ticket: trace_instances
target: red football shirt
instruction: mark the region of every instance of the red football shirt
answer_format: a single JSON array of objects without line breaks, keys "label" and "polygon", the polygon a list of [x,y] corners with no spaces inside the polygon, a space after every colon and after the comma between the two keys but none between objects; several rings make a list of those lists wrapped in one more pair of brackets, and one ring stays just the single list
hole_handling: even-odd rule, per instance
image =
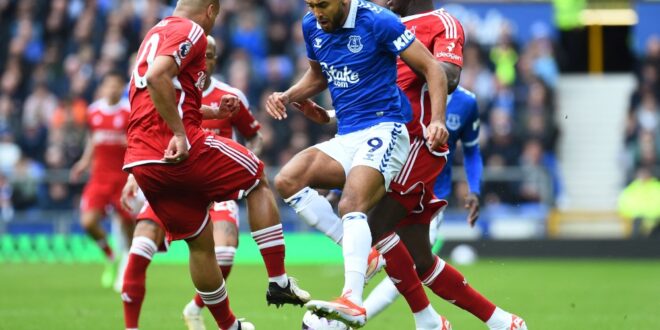
[{"label": "red football shirt", "polygon": [[106,99],[100,99],[89,106],[87,110],[87,122],[89,129],[92,143],[94,147],[91,172],[93,176],[103,177],[117,175],[125,176],[125,173],[121,170],[126,148],[126,132],[130,110],[130,106],[127,100],[123,99],[118,103],[113,105],[109,105]]},{"label": "red football shirt", "polygon": [[145,75],[149,66],[157,56],[172,56],[179,67],[179,75],[173,79],[176,92],[177,107],[184,124],[189,144],[205,136],[201,129],[202,115],[200,111],[201,101],[201,92],[205,78],[205,53],[207,42],[203,29],[197,24],[185,18],[179,17],[167,17],[154,26],[146,35],[138,52],[135,69],[132,74],[129,96],[131,107],[131,111],[128,128],[128,147],[124,162],[124,169],[147,163],[163,163],[162,159],[173,134],[156,109],[150,97],[147,87]]},{"label": "red football shirt", "polygon": [[218,80],[211,78],[211,82],[207,89],[203,92],[202,104],[213,107],[218,107],[221,99],[223,95],[233,95],[239,98],[240,104],[240,110],[230,118],[222,119],[215,119],[205,120],[201,123],[203,128],[223,137],[230,139],[234,138],[232,129],[234,126],[244,138],[250,138],[254,136],[260,128],[260,124],[254,117],[250,111],[248,100],[240,90]]},{"label": "red football shirt", "polygon": [[[460,22],[443,9],[440,9],[425,13],[403,17],[402,22],[415,34],[417,39],[428,48],[437,60],[454,64],[463,67],[463,56],[462,52],[465,38],[463,29]],[[423,76],[419,76],[399,58],[397,64],[398,72],[397,83],[410,100],[414,116],[407,126],[412,141],[414,137],[423,137],[431,118],[431,108],[426,81]],[[445,145],[440,152],[448,150]]]}]

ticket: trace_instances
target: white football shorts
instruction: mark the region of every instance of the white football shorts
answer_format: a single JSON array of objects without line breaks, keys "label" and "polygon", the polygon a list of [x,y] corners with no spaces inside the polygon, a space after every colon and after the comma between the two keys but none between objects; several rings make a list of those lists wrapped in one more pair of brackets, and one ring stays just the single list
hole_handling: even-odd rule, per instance
[{"label": "white football shorts", "polygon": [[399,173],[406,161],[410,147],[410,140],[405,124],[390,122],[384,122],[359,131],[341,135],[336,135],[331,139],[313,146],[340,163],[347,175],[353,167],[362,165],[376,169],[384,176],[385,190],[389,190],[390,181]]}]

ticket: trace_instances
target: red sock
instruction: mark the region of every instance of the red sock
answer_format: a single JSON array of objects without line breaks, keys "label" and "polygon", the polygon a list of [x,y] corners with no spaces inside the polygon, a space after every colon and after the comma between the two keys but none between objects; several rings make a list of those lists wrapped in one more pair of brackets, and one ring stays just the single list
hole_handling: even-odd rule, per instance
[{"label": "red sock", "polygon": [[228,278],[232,268],[232,265],[221,265],[220,268],[222,272],[224,279],[227,280],[227,278]]},{"label": "red sock", "polygon": [[283,275],[286,273],[284,264],[285,250],[284,239],[282,229],[282,225],[278,224],[267,228],[252,232],[252,236],[259,247],[261,253],[268,273],[268,277],[275,277]]},{"label": "red sock", "polygon": [[138,328],[138,322],[141,308],[145,294],[146,270],[150,263],[153,255],[157,250],[155,243],[146,237],[134,237],[129,253],[127,266],[125,271],[121,297],[123,301],[125,324],[126,328]]},{"label": "red sock", "polygon": [[414,263],[408,251],[404,245],[400,240],[399,236],[394,233],[392,233],[376,243],[375,247],[383,256],[386,261],[385,269],[388,275],[393,281],[398,290],[408,303],[413,313],[416,313],[428,307],[430,303],[426,295],[414,268]]},{"label": "red sock", "polygon": [[201,297],[198,293],[196,293],[193,300],[194,300],[194,302],[199,308],[203,308],[205,305]]},{"label": "red sock", "polygon": [[104,238],[97,240],[96,242],[99,247],[103,252],[108,260],[114,260],[114,254],[106,239]]},{"label": "red sock", "polygon": [[229,303],[228,295],[225,288],[225,283],[223,282],[219,289],[212,292],[202,292],[198,291],[199,296],[203,299],[204,303],[213,316],[220,329],[228,329],[236,322],[236,318],[230,308]]},{"label": "red sock", "polygon": [[434,265],[422,276],[424,285],[430,288],[435,294],[444,299],[451,302],[474,315],[485,323],[491,316],[497,307],[469,285],[462,274],[457,270],[436,256]]}]

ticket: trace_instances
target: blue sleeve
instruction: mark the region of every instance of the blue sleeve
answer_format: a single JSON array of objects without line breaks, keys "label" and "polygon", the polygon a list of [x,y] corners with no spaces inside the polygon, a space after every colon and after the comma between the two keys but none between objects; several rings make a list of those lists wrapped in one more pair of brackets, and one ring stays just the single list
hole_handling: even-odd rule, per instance
[{"label": "blue sleeve", "polygon": [[306,48],[306,53],[309,60],[318,61],[312,45],[312,41],[310,37],[311,30],[310,29],[311,27],[315,28],[316,24],[315,19],[309,18],[314,16],[309,13],[307,13],[303,19],[302,24],[302,30]]},{"label": "blue sleeve", "polygon": [[388,10],[383,10],[383,11],[375,15],[374,16],[373,32],[379,44],[383,46],[387,52],[397,55],[409,47],[415,39],[415,35],[411,31],[407,30],[405,26],[396,15]]},{"label": "blue sleeve", "polygon": [[464,160],[464,164],[469,188],[471,192],[480,195],[480,185],[483,169],[483,163],[478,142],[480,125],[476,100],[471,103],[471,119],[468,123],[469,126],[465,127],[461,135],[461,141],[463,146]]}]

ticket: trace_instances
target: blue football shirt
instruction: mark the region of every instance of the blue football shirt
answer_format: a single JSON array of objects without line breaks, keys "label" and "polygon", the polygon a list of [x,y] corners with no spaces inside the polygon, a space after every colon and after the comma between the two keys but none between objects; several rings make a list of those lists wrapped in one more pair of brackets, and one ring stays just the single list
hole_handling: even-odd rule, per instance
[{"label": "blue football shirt", "polygon": [[326,33],[317,23],[315,16],[309,11],[303,19],[302,26],[308,58],[319,63],[326,78],[336,112],[338,128],[338,134],[345,134],[367,128],[382,122],[392,122],[407,123],[412,115],[410,105],[406,97],[396,84],[397,72],[396,61],[398,54],[406,49],[415,39],[414,34],[408,30],[398,17],[389,10],[361,0],[351,0],[349,13],[344,25],[331,33]]}]

